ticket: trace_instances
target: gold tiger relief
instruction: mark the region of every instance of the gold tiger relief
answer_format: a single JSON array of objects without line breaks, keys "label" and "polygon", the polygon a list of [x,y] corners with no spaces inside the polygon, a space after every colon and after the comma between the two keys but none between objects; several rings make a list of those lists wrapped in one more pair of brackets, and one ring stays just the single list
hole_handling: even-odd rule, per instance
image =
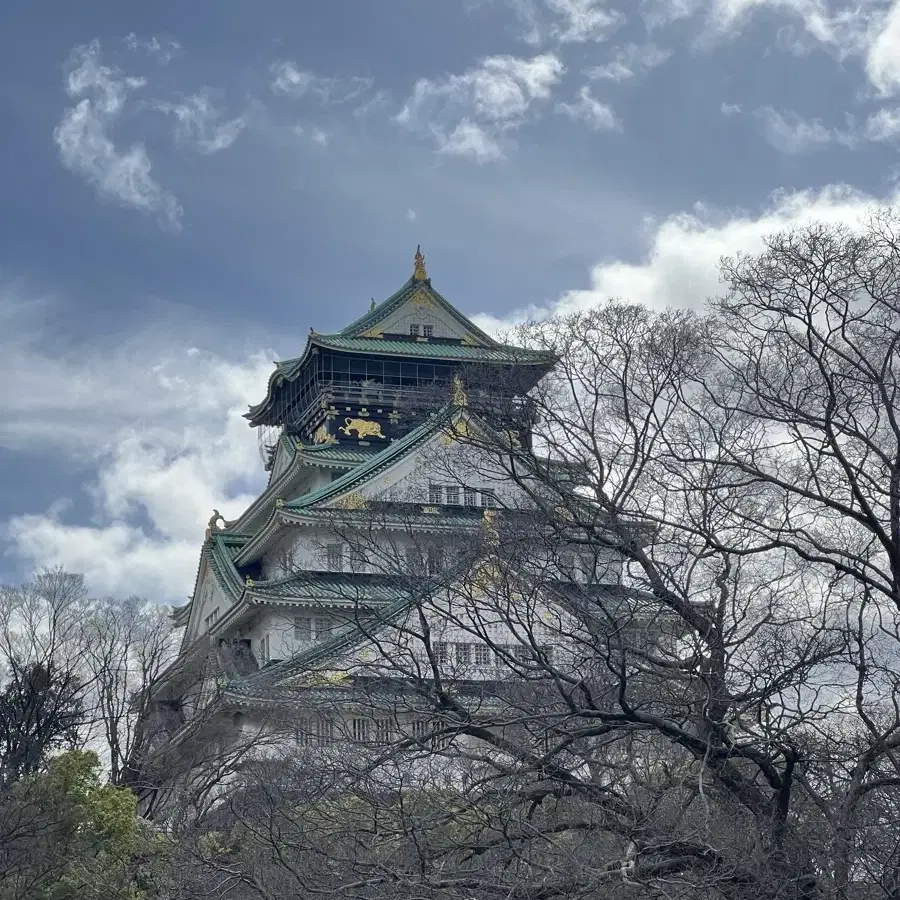
[{"label": "gold tiger relief", "polygon": [[346,417],[344,426],[339,427],[340,431],[347,436],[351,436],[351,432],[356,431],[358,439],[362,440],[366,437],[375,437],[386,439],[379,422],[366,420],[357,418]]}]

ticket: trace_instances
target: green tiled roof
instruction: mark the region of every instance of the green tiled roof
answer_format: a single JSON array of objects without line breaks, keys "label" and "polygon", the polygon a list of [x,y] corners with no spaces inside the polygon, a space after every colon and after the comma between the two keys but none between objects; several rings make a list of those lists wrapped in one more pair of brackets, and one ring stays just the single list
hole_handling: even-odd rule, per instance
[{"label": "green tiled roof", "polygon": [[396,292],[357,320],[342,330],[340,334],[348,337],[359,336],[363,332],[375,326],[415,294],[425,292],[436,304],[442,308],[467,331],[478,338],[485,347],[497,346],[497,342],[473,323],[432,287],[430,279],[420,280],[414,275]]},{"label": "green tiled roof", "polygon": [[251,539],[252,535],[226,532],[221,532],[210,535],[210,565],[220,584],[233,600],[238,599],[243,591],[244,585],[234,564],[234,559],[244,545]]},{"label": "green tiled roof", "polygon": [[555,362],[555,356],[546,352],[529,350],[495,342],[489,346],[478,346],[445,342],[437,340],[393,340],[381,338],[346,336],[342,334],[315,335],[310,341],[323,348],[381,355],[404,356],[478,363],[533,365],[549,365]]},{"label": "green tiled roof", "polygon": [[227,693],[239,696],[254,695],[260,690],[279,685],[287,679],[303,673],[324,662],[334,659],[338,654],[364,643],[380,632],[389,624],[397,621],[408,614],[414,598],[418,594],[409,593],[383,609],[374,618],[358,623],[352,622],[339,629],[332,638],[279,663],[264,668],[244,678],[235,680],[228,685]]},{"label": "green tiled roof", "polygon": [[[416,602],[423,600],[439,586],[423,579],[420,588],[410,586],[396,601],[380,610],[377,615],[348,624],[336,632],[331,639],[293,656],[229,683],[225,693],[237,699],[264,699],[277,697],[280,688],[291,679],[338,659],[342,653],[365,644],[391,624],[399,622],[413,609]],[[599,584],[591,586],[554,582],[546,584],[556,595],[558,600],[576,614],[580,614],[579,603],[589,596],[622,604],[638,602],[649,597],[645,592],[613,584]]]},{"label": "green tiled roof", "polygon": [[394,603],[404,588],[408,589],[412,580],[403,577],[369,573],[349,573],[318,571],[307,571],[279,579],[253,583],[252,596],[275,601],[311,598],[316,600],[342,602],[350,604],[363,603]]},{"label": "green tiled roof", "polygon": [[301,509],[330,498],[337,496],[371,477],[398,460],[439,430],[450,418],[451,408],[447,407],[431,415],[424,423],[397,440],[392,442],[365,462],[325,486],[285,504],[285,509]]},{"label": "green tiled roof", "polygon": [[[380,447],[344,446],[333,444],[313,444],[303,443],[301,453],[313,460],[321,460],[325,462],[351,466],[361,464],[380,451]],[[302,442],[302,436],[296,433],[288,432],[283,432],[279,439],[285,450],[294,451],[298,449],[297,445]]]}]

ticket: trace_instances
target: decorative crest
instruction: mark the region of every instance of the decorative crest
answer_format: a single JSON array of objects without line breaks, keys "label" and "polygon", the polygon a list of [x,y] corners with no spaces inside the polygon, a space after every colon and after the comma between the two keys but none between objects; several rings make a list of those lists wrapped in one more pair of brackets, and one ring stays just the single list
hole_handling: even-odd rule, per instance
[{"label": "decorative crest", "polygon": [[370,308],[370,312],[374,311],[376,307],[376,302],[374,298],[371,298]]},{"label": "decorative crest", "polygon": [[[213,515],[209,518],[207,529],[206,528],[205,540],[210,540],[211,535],[215,532],[222,531],[227,523],[223,516],[219,512],[217,509],[213,509]],[[219,522],[223,523],[220,527]]]},{"label": "decorative crest", "polygon": [[425,266],[424,257],[419,246],[418,244],[414,260],[415,261],[414,280],[419,281],[423,281],[428,280],[428,274]]}]

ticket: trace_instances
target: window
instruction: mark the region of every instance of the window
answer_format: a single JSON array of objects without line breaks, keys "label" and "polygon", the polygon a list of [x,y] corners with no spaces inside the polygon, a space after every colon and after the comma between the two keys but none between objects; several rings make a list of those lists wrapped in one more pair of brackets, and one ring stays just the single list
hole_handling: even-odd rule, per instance
[{"label": "window", "polygon": [[551,645],[544,645],[540,648],[545,663],[551,666],[554,664],[555,652],[555,647]]},{"label": "window", "polygon": [[433,332],[434,330],[433,325],[425,324],[422,329],[424,337],[429,338],[433,337]]},{"label": "window", "polygon": [[219,608],[217,605],[212,611],[205,619],[205,625],[207,632],[211,627],[217,620],[219,616]]},{"label": "window", "polygon": [[433,546],[428,548],[427,555],[427,575],[432,576],[439,575],[444,569],[444,552],[443,548]]},{"label": "window", "polygon": [[410,324],[409,328],[409,332],[411,337],[419,337],[420,329],[419,324]]},{"label": "window", "polygon": [[511,648],[512,654],[519,662],[531,662],[533,659],[532,651],[530,647],[519,644],[520,645],[515,645]]},{"label": "window", "polygon": [[327,640],[331,637],[334,627],[334,623],[331,619],[320,617],[301,616],[294,619],[294,640],[298,643],[308,643]]},{"label": "window", "polygon": [[270,658],[270,638],[268,634],[260,639],[258,647],[259,647],[258,651],[261,663],[264,665],[268,663]]},{"label": "window", "polygon": [[294,622],[294,638],[295,642],[311,642],[313,639],[313,621],[311,617],[295,617]]},{"label": "window", "polygon": [[456,661],[458,665],[468,666],[471,662],[471,656],[472,648],[470,644],[464,643],[457,643],[455,648]]},{"label": "window", "polygon": [[349,554],[349,562],[351,572],[358,573],[365,571],[366,563],[366,555],[362,548],[351,546]]},{"label": "window", "polygon": [[471,507],[477,506],[477,493],[475,489],[470,487],[464,487],[464,506]]},{"label": "window", "polygon": [[448,485],[446,488],[446,501],[448,505],[460,505],[460,490],[459,486],[454,486]]},{"label": "window", "polygon": [[424,739],[427,735],[429,730],[427,721],[423,720],[415,720],[410,723],[410,733],[413,738],[420,741]]},{"label": "window", "polygon": [[342,571],[343,567],[343,544],[333,544],[327,546],[327,563],[329,571]]},{"label": "window", "polygon": [[354,718],[352,721],[352,738],[354,742],[363,743],[368,742],[369,732],[369,721],[364,718]]},{"label": "window", "polygon": [[438,663],[445,663],[449,662],[449,644],[445,642],[437,642],[434,646],[435,656]]},{"label": "window", "polygon": [[392,720],[388,718],[380,718],[375,720],[375,740],[380,743],[387,743],[391,741],[392,737]]},{"label": "window", "polygon": [[560,556],[559,568],[563,576],[570,580],[575,580],[576,570],[576,560],[575,553],[571,551],[564,551]]},{"label": "window", "polygon": [[474,662],[477,667],[489,667],[491,664],[491,648],[485,644],[476,644],[474,647]]},{"label": "window", "polygon": [[312,721],[308,718],[301,718],[298,722],[295,734],[297,744],[301,746],[311,746],[313,743]]},{"label": "window", "polygon": [[443,500],[443,489],[441,485],[433,483],[429,483],[429,504],[441,504]]},{"label": "window", "polygon": [[487,490],[483,490],[481,493],[481,506],[484,508],[497,508],[497,500],[493,491]]},{"label": "window", "polygon": [[330,718],[324,717],[317,721],[317,742],[319,746],[326,746],[332,743],[334,739],[334,722]]}]

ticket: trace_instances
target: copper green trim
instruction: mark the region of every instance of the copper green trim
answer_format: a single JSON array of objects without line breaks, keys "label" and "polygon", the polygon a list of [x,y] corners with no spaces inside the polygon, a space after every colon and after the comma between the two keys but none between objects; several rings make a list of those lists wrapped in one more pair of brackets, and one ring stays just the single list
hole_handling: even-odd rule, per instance
[{"label": "copper green trim", "polygon": [[424,292],[462,327],[480,341],[486,347],[498,346],[497,342],[456,309],[451,303],[432,287],[430,279],[420,280],[413,276],[396,292],[340,332],[343,336],[357,336],[381,322],[411,298],[415,293]]}]

